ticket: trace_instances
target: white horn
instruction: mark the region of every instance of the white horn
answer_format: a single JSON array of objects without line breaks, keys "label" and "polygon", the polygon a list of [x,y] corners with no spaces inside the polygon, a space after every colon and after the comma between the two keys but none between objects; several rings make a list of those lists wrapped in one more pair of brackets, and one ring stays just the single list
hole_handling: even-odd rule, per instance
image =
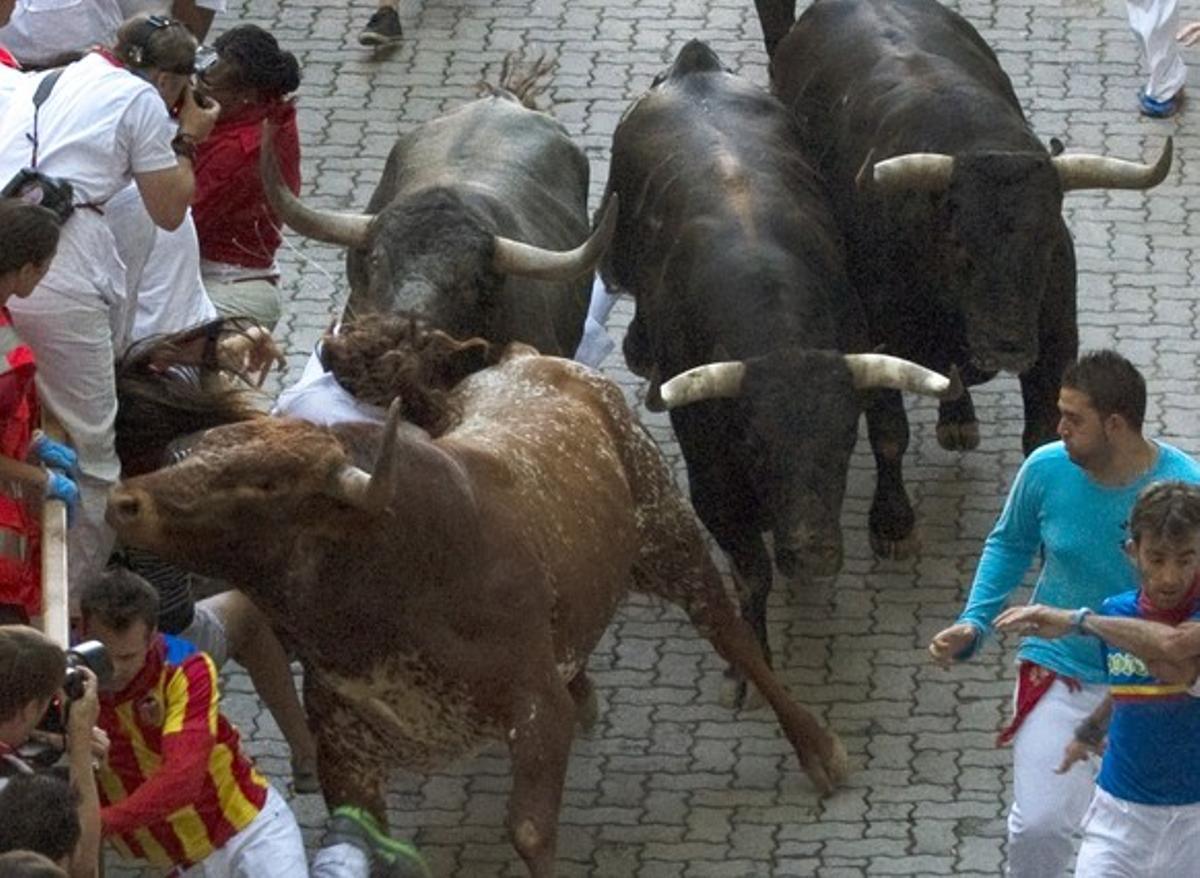
[{"label": "white horn", "polygon": [[881,189],[887,191],[911,190],[916,191],[943,191],[948,187],[954,164],[954,158],[949,155],[934,153],[912,153],[885,159],[874,164],[872,173],[874,184]]},{"label": "white horn", "polygon": [[350,248],[360,249],[366,245],[372,216],[368,214],[356,214],[316,210],[303,204],[282,181],[273,147],[273,127],[265,120],[262,125],[262,138],[259,166],[264,192],[271,207],[286,225],[302,236],[323,242],[337,244]]},{"label": "white horn", "polygon": [[904,390],[944,400],[952,400],[961,395],[963,388],[957,368],[953,368],[949,377],[905,359],[882,354],[844,354],[844,359],[853,377],[854,386],[859,390],[880,389]]},{"label": "white horn", "polygon": [[601,211],[595,230],[583,244],[569,251],[554,251],[515,241],[498,235],[494,237],[494,249],[493,266],[498,273],[540,280],[565,281],[573,279],[594,269],[608,245],[616,225],[619,198],[614,192],[607,200]]},{"label": "white horn", "polygon": [[334,474],[330,492],[335,497],[366,511],[376,513],[384,511],[392,500],[395,479],[397,438],[400,426],[401,405],[398,397],[390,404],[384,428],[380,450],[377,456],[373,473],[368,473],[354,465],[346,464]]},{"label": "white horn", "polygon": [[1152,165],[1095,155],[1060,155],[1051,159],[1059,175],[1062,191],[1103,188],[1108,189],[1149,189],[1163,182],[1171,167],[1173,158],[1173,137],[1168,137],[1157,161]]},{"label": "white horn", "polygon": [[738,397],[746,371],[746,365],[739,360],[706,364],[686,370],[660,386],[660,395],[663,403],[668,410],[707,399]]}]

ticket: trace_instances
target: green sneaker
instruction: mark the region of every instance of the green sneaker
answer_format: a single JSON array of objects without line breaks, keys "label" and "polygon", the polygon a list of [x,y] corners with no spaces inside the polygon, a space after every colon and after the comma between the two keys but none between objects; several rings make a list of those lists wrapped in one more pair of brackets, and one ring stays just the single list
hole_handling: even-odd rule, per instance
[{"label": "green sneaker", "polygon": [[432,873],[424,859],[414,846],[391,838],[367,810],[354,806],[343,805],[336,808],[330,815],[323,846],[329,846],[339,843],[348,843],[365,850],[373,861],[374,867],[372,874],[381,878],[433,878]]}]

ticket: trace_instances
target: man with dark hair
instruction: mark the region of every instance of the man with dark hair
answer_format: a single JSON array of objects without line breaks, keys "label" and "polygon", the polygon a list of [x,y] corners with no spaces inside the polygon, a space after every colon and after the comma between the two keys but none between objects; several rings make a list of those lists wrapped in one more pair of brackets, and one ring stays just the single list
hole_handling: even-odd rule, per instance
[{"label": "man with dark hair", "polygon": [[[66,655],[60,647],[35,629],[15,626],[0,626],[0,786],[16,777],[31,774],[33,770],[18,756],[17,749],[27,742],[63,684],[66,668]],[[69,775],[79,803],[76,813],[81,832],[71,859],[71,878],[93,878],[99,858],[99,800],[92,771],[93,753],[93,731],[99,712],[96,677],[86,668],[80,668],[85,680],[83,696],[72,701],[67,712],[66,741]],[[0,815],[0,824],[7,822]]]},{"label": "man with dark hair", "polygon": [[0,791],[0,852],[19,850],[34,851],[44,855],[64,868],[68,867],[81,835],[78,811],[78,796],[65,779],[49,773],[19,775],[10,779]]},{"label": "man with dark hair", "polygon": [[[1200,464],[1171,445],[1142,436],[1146,397],[1144,380],[1126,359],[1109,350],[1084,354],[1064,375],[1058,401],[1060,441],[1034,450],[1018,472],[1001,515],[985,544],[966,606],[958,621],[935,636],[928,648],[934,660],[944,666],[973,655],[1040,550],[1042,561],[1034,595],[1037,602],[1069,610],[1098,605],[1107,598],[1136,588],[1136,572],[1123,552],[1128,517],[1139,491],[1152,482],[1168,479],[1200,482]],[[1061,875],[1072,855],[1072,841],[1093,793],[1095,771],[1082,764],[1056,775],[1063,743],[1104,698],[1107,676],[1095,643],[1077,636],[1051,641],[1031,636],[1021,643],[1014,718],[997,743],[1013,743],[1014,801],[1008,817],[1010,878]]]},{"label": "man with dark hair", "polygon": [[103,803],[101,814],[102,829],[122,855],[212,878],[237,875],[288,878],[307,875],[304,846],[296,821],[283,798],[268,784],[241,750],[238,732],[219,711],[216,668],[209,657],[178,640],[169,645],[157,631],[158,596],[151,586],[133,572],[117,567],[85,586],[79,600],[85,632],[106,645],[114,668],[112,690],[101,697],[100,725],[112,739],[108,761],[99,772]]}]

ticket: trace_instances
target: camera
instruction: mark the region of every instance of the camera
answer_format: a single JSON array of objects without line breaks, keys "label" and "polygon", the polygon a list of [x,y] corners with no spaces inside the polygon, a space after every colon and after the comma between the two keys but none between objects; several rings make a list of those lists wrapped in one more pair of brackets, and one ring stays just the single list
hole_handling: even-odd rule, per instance
[{"label": "camera", "polygon": [[67,667],[62,688],[68,699],[73,700],[80,698],[84,693],[85,677],[81,669],[86,667],[97,677],[100,688],[105,688],[112,680],[113,668],[105,646],[99,641],[93,640],[84,642],[66,652]]},{"label": "camera", "polygon": [[74,191],[71,183],[63,179],[46,175],[32,168],[22,168],[0,192],[1,196],[18,198],[31,203],[40,205],[52,211],[57,217],[60,225],[64,224],[74,211]]}]

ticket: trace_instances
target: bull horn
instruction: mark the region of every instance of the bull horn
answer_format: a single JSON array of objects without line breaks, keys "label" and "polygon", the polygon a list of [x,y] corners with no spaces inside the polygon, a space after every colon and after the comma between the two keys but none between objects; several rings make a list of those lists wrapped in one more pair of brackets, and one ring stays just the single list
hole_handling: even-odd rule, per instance
[{"label": "bull horn", "polygon": [[583,244],[569,251],[554,251],[515,241],[498,235],[494,237],[494,268],[498,273],[545,281],[567,281],[593,270],[607,247],[614,231],[617,219],[618,199],[615,193],[608,198],[602,210],[594,231]]},{"label": "bull horn", "polygon": [[330,493],[338,499],[367,512],[380,513],[386,509],[392,499],[395,478],[397,437],[399,432],[401,412],[400,398],[396,398],[390,405],[385,423],[381,446],[375,464],[373,473],[368,473],[353,464],[346,464],[334,474]]},{"label": "bull horn", "polygon": [[262,126],[262,141],[260,153],[259,170],[264,186],[264,192],[271,207],[285,224],[299,234],[307,238],[356,249],[364,248],[368,239],[368,230],[373,217],[369,215],[317,210],[304,205],[283,182],[273,146],[273,127],[265,120]]},{"label": "bull horn", "polygon": [[707,399],[739,397],[746,370],[745,364],[740,361],[726,361],[706,364],[684,371],[661,385],[659,392],[662,402],[668,410]]},{"label": "bull horn", "polygon": [[864,353],[844,355],[844,360],[852,375],[855,388],[860,390],[879,389],[891,389],[912,392],[945,400],[957,399],[964,389],[956,366],[952,369],[949,377],[905,359],[884,354]]},{"label": "bull horn", "polygon": [[917,191],[943,191],[949,186],[955,159],[949,155],[934,153],[910,153],[886,159],[875,163],[872,174],[875,185],[886,191],[912,190]]},{"label": "bull horn", "polygon": [[1063,192],[1084,189],[1149,189],[1163,182],[1171,167],[1173,158],[1173,137],[1168,137],[1156,162],[1152,165],[1095,155],[1061,155],[1051,159],[1059,176]]}]

